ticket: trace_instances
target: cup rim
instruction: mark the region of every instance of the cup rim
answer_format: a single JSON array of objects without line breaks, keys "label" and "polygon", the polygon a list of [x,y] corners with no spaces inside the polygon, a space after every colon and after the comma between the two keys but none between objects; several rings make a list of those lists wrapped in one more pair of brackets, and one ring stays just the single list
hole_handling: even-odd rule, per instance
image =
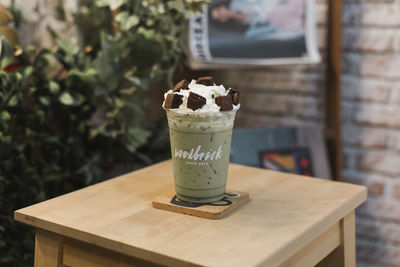
[{"label": "cup rim", "polygon": [[191,115],[202,116],[202,115],[206,116],[210,115],[227,114],[233,114],[237,112],[240,108],[235,110],[234,109],[227,111],[219,111],[203,112],[199,112],[191,111],[193,112],[180,111],[177,109],[167,109],[163,107],[163,109],[167,112],[174,113],[172,114],[187,115]]}]

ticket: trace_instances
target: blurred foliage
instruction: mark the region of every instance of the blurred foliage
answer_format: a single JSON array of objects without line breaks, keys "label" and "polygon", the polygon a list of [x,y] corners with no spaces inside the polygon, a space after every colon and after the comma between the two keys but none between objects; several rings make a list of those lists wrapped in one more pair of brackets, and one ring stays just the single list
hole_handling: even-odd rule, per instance
[{"label": "blurred foliage", "polygon": [[[56,39],[57,46],[50,48],[27,47],[24,51],[12,48],[3,38],[0,42],[0,238],[0,266],[33,266],[34,231],[13,221],[13,211],[125,172],[133,170],[168,157],[168,136],[165,122],[149,122],[145,107],[150,104],[148,91],[155,83],[161,88],[169,88],[173,74],[183,61],[182,37],[186,29],[185,22],[193,12],[200,10],[205,1],[185,0],[164,1],[106,0],[81,0],[79,12],[74,15],[80,34],[79,41]],[[10,64],[17,64],[17,70],[10,71]],[[13,14],[18,13],[14,7]]]}]

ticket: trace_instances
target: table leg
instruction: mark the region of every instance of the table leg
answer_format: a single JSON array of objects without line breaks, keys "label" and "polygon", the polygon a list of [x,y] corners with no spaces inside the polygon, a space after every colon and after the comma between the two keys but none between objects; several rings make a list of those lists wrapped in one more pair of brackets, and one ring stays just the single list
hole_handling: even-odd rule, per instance
[{"label": "table leg", "polygon": [[35,245],[35,253],[34,266],[36,267],[59,266],[63,266],[62,261],[62,241],[61,237],[53,233],[38,229],[36,230]]},{"label": "table leg", "polygon": [[328,266],[337,267],[343,266],[346,267],[356,267],[356,259],[355,236],[355,215],[354,210],[347,215],[340,221],[341,227],[341,244],[316,266],[321,267],[330,267]]}]

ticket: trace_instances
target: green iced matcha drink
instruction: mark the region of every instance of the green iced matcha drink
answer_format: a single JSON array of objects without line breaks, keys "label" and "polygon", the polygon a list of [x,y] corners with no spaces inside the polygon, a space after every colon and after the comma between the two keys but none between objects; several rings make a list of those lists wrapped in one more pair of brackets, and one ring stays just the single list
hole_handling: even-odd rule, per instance
[{"label": "green iced matcha drink", "polygon": [[211,77],[201,77],[197,81],[193,80],[190,84],[184,79],[164,95],[165,100],[162,107],[166,110],[170,133],[171,149],[175,186],[176,193],[179,199],[189,202],[198,203],[205,203],[217,201],[223,198],[225,193],[229,160],[232,131],[235,115],[240,106],[239,101],[239,91],[230,87],[227,91],[223,85],[215,85]]},{"label": "green iced matcha drink", "polygon": [[178,198],[188,202],[203,203],[211,202],[219,200],[223,198],[225,193],[230,150],[233,123],[236,111],[231,111],[216,113],[181,114],[167,109],[167,114],[170,133],[171,147],[175,184],[175,188]]}]

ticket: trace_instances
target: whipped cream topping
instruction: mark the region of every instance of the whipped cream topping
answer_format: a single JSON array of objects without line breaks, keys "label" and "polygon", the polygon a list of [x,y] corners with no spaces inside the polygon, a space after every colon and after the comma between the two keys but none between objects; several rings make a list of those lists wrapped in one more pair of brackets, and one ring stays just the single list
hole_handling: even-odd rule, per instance
[{"label": "whipped cream topping", "polygon": [[[173,89],[168,91],[164,94],[164,101],[162,106],[164,107],[165,101],[168,94],[175,94],[182,95],[183,103],[176,109],[172,110],[183,113],[202,113],[217,112],[221,112],[219,107],[215,102],[215,97],[227,95],[228,92],[223,85],[218,85],[208,86],[196,83],[196,80],[192,80],[188,86],[189,90],[182,89],[178,92],[173,93]],[[199,109],[193,110],[187,107],[187,103],[190,92],[192,92],[202,96],[206,98],[206,103],[203,107]],[[240,108],[240,104],[236,104],[238,105],[233,105],[233,110],[237,110]]]}]

